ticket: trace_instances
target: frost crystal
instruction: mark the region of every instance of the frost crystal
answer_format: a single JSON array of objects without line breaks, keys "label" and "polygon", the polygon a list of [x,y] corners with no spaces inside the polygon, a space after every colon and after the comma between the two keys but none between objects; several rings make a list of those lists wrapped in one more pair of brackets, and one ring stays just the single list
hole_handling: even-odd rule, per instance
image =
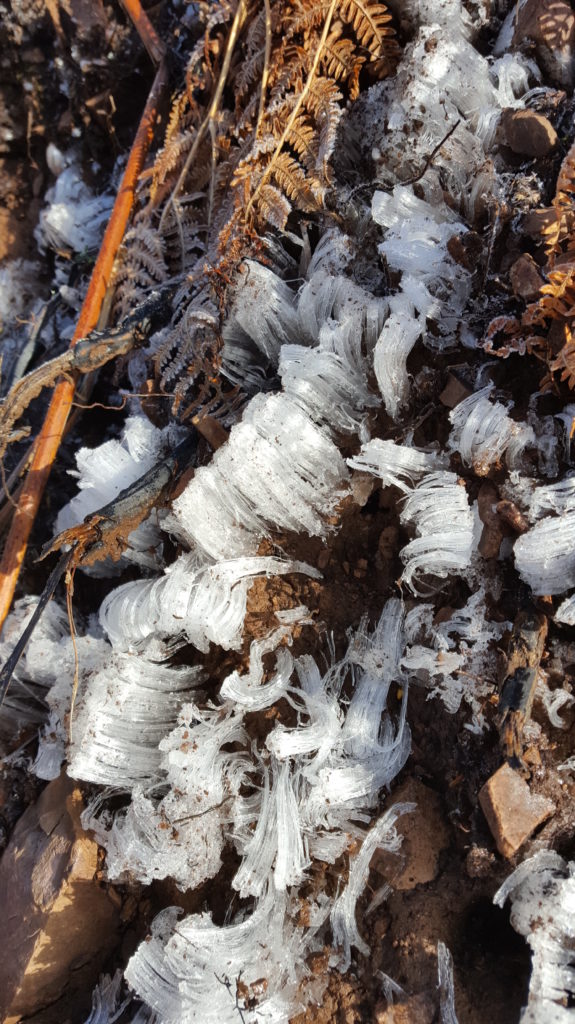
[{"label": "frost crystal", "polygon": [[[119,493],[146,473],[163,455],[169,442],[167,432],[154,427],[145,416],[130,416],[126,421],[121,440],[111,440],[93,449],[82,448],[76,453],[77,472],[72,474],[78,477],[78,493],[59,513],[56,522],[56,532],[60,532],[80,523],[89,515],[112,501]],[[155,568],[157,564],[157,551],[161,538],[153,518],[143,523],[129,535],[129,545],[122,557],[148,568]],[[109,575],[109,566],[98,568],[98,574],[105,572]]]},{"label": "frost crystal", "polygon": [[77,161],[72,154],[69,166],[60,173],[54,186],[46,193],[47,207],[41,212],[38,226],[35,233],[40,249],[51,248],[55,251],[68,248],[80,254],[86,250],[97,250],[112,207],[112,197],[103,195],[99,196],[94,195],[82,179]]},{"label": "frost crystal", "polygon": [[322,536],[328,531],[325,517],[333,512],[338,501],[343,495],[347,472],[344,462],[337,448],[300,408],[286,395],[258,396],[251,401],[241,423],[232,428],[228,443],[217,451],[209,466],[200,468],[192,481],[173,505],[174,514],[191,541],[216,560],[223,558],[255,553],[262,537],[269,535],[272,528],[287,529]]},{"label": "frost crystal", "polygon": [[149,782],[158,780],[160,765],[159,742],[176,722],[179,710],[193,688],[201,684],[204,678],[203,670],[196,668],[176,668],[159,665],[128,654],[114,653],[104,668],[91,678],[89,688],[78,710],[70,756],[69,775],[106,785],[128,787],[144,781]]},{"label": "frost crystal", "polygon": [[111,592],[101,605],[100,620],[114,647],[121,649],[136,649],[153,637],[163,638],[170,649],[188,641],[201,651],[207,651],[211,641],[226,649],[240,647],[248,591],[254,578],[263,575],[282,575],[297,571],[316,578],[320,574],[310,566],[277,558],[238,558],[213,564],[193,554],[180,556],[162,578],[150,581],[135,581],[122,585]]},{"label": "frost crystal", "polygon": [[531,588],[534,594],[560,594],[575,586],[575,511],[570,510],[557,517],[547,517],[542,519],[516,541],[514,547],[515,564],[521,576]]},{"label": "frost crystal", "polygon": [[460,402],[450,414],[450,418],[453,428],[449,441],[449,449],[459,451],[464,465],[471,466],[478,475],[483,476],[487,474],[492,466],[498,464],[504,454],[509,468],[513,469],[526,445],[535,443],[535,435],[532,427],[513,421],[507,414],[506,408],[500,403],[490,401],[491,388],[487,387]]},{"label": "frost crystal", "polygon": [[371,860],[376,849],[384,849],[392,853],[398,852],[401,845],[401,838],[394,827],[398,817],[415,810],[416,805],[412,803],[395,804],[379,818],[365,838],[357,855],[351,859],[348,883],[333,905],[331,918],[334,946],[343,950],[338,965],[341,971],[347,971],[351,962],[351,945],[355,946],[365,956],[369,955],[369,948],[359,933],[355,915],[357,902],[367,882]]},{"label": "frost crystal", "polygon": [[458,1024],[457,1017],[455,1011],[453,974],[453,960],[450,952],[443,942],[439,942],[437,947],[438,969],[438,985],[440,993],[440,1002],[441,1024]]},{"label": "frost crystal", "polygon": [[502,908],[508,898],[512,901],[511,922],[515,930],[526,939],[532,951],[532,966],[528,1003],[521,1016],[521,1024],[570,1024],[574,1013],[567,1007],[575,995],[575,955],[573,951],[575,936],[575,864],[565,861],[554,851],[541,851],[520,865],[505,881],[494,897],[494,903]]},{"label": "frost crystal", "polygon": [[401,515],[402,522],[414,525],[417,536],[400,553],[405,566],[402,579],[415,593],[425,585],[429,589],[438,589],[432,578],[444,579],[452,573],[462,573],[470,565],[473,546],[473,514],[469,506],[465,489],[454,473],[441,471],[428,474],[406,499]]},{"label": "frost crystal", "polygon": [[405,494],[410,492],[419,478],[425,473],[434,469],[439,461],[433,453],[426,453],[410,447],[387,440],[375,439],[363,445],[359,454],[348,461],[349,468],[371,473],[381,479],[384,486],[395,486]]}]

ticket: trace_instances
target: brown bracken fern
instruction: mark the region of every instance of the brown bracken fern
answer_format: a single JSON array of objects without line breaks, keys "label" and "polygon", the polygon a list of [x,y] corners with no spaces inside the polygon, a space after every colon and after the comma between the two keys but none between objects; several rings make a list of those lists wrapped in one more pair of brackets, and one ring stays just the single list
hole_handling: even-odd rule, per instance
[{"label": "brown bracken fern", "polygon": [[173,410],[179,417],[192,415],[201,401],[213,410],[223,398],[219,376],[220,322],[226,289],[248,256],[262,258],[266,233],[288,229],[294,212],[314,217],[327,215],[326,202],[331,185],[330,162],[344,105],[358,96],[361,84],[391,73],[400,53],[387,7],[372,0],[221,0],[200,6],[206,23],[186,68],[184,84],[173,102],[163,147],[142,178],[137,213],[117,273],[117,308],[124,315],[150,288],[167,279],[181,278],[172,325],[154,359],[154,386],[173,396]]}]

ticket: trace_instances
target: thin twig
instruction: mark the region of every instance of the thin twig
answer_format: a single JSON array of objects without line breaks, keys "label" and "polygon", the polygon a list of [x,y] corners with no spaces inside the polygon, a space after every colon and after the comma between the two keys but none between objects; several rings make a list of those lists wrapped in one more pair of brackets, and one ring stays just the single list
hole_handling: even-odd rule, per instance
[{"label": "thin twig", "polygon": [[13,674],[33,632],[44,610],[51,598],[63,574],[66,570],[73,556],[73,551],[69,550],[62,555],[50,575],[35,609],[25,629],[16,644],[12,652],[6,661],[0,673],[0,705],[2,704]]},{"label": "thin twig", "polygon": [[272,33],[271,10],[269,0],[264,0],[265,16],[265,40],[264,63],[261,79],[260,88],[260,95],[258,115],[255,132],[255,140],[257,141],[260,133],[265,107],[266,90],[269,73],[269,68],[271,53]]},{"label": "thin twig", "polygon": [[425,174],[432,163],[435,157],[440,151],[443,146],[455,131],[461,122],[459,118],[451,127],[447,133],[434,148],[427,158],[421,171],[414,176],[398,183],[404,186],[412,185],[418,182]]}]

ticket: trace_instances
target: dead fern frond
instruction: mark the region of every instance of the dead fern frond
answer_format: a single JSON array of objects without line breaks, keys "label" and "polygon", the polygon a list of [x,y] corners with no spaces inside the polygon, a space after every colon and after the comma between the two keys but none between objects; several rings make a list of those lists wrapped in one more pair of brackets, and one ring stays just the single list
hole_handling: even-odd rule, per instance
[{"label": "dead fern frond", "polygon": [[563,161],[560,168],[557,180],[555,201],[558,202],[562,201],[561,197],[573,196],[575,193],[575,144],[570,148]]},{"label": "dead fern frond", "polygon": [[386,53],[397,55],[398,49],[394,31],[391,26],[391,15],[385,5],[367,0],[341,0],[338,10],[339,18],[352,26],[360,44],[366,48],[374,60],[379,58]]},{"label": "dead fern frond", "polygon": [[565,341],[556,358],[549,363],[550,370],[554,373],[559,373],[561,381],[567,381],[568,385],[571,389],[575,389],[575,339],[569,327],[565,324]]},{"label": "dead fern frond", "polygon": [[293,205],[305,212],[317,212],[323,204],[323,190],[314,181],[309,179],[300,163],[286,152],[282,152],[276,159],[273,170],[273,179]]},{"label": "dead fern frond", "polygon": [[[261,235],[268,230],[284,231],[294,210],[316,217],[322,213],[331,182],[330,158],[337,143],[337,130],[346,102],[358,96],[363,69],[369,68],[370,79],[388,73],[399,53],[388,7],[373,0],[220,0],[199,5],[205,28],[190,57],[183,84],[171,107],[164,146],[142,182],[139,206],[142,227],[159,234],[162,259],[144,246],[142,258],[130,251],[139,241],[130,237],[125,266],[118,271],[121,289],[148,288],[156,272],[186,278],[190,305],[207,280],[216,285],[215,307],[224,301],[225,289],[246,257],[262,249]],[[183,289],[173,330],[157,360],[157,383],[162,390],[179,394],[177,409],[187,408],[194,360],[193,347],[181,316],[187,298]]]},{"label": "dead fern frond", "polygon": [[337,38],[341,31],[341,26],[327,41],[321,63],[322,73],[327,77],[346,84],[348,88],[350,99],[355,100],[359,93],[359,76],[366,59],[363,55],[359,54],[353,41],[346,38]]}]

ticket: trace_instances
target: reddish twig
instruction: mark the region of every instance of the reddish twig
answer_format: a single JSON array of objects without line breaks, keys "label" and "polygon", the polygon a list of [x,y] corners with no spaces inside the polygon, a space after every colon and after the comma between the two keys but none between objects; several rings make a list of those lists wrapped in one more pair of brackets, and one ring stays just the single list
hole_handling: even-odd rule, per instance
[{"label": "reddish twig", "polygon": [[[124,0],[123,4],[151,56],[160,62],[130,153],[113,209],[93,271],[71,344],[74,345],[97,326],[101,307],[109,285],[115,260],[131,213],[137,184],[153,135],[159,103],[167,85],[168,76],[163,47],[138,0]],[[35,446],[32,460],[6,542],[0,566],[0,627],[10,608],[19,574],[26,552],[29,537],[40,503],[73,403],[75,384],[74,379],[64,379],[56,386],[46,417]]]}]

